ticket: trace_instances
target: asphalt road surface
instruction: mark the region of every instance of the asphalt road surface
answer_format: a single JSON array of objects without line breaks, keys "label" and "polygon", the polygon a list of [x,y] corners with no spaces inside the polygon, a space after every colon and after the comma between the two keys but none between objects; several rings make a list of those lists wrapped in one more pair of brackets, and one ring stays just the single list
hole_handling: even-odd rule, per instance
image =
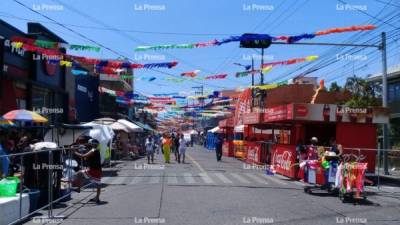
[{"label": "asphalt road surface", "polygon": [[87,189],[78,194],[74,192],[72,200],[58,206],[54,211],[54,215],[63,215],[66,219],[41,220],[37,218],[26,224],[36,224],[44,222],[73,225],[90,224],[157,224],[180,225],[216,225],[271,224],[310,224],[314,225],[341,224],[400,224],[400,187],[385,186],[378,190],[376,187],[368,187],[368,199],[358,204],[341,202],[338,197],[331,196],[322,191],[314,195],[304,193],[304,183],[296,181],[292,181],[278,175],[266,175],[262,169],[250,168],[237,159],[224,157],[220,163],[216,161],[214,152],[206,150],[201,147],[188,148],[186,164],[178,164],[173,159],[171,164],[164,165],[161,154],[156,156],[156,164],[148,165],[146,159],[141,159],[134,161],[120,161],[114,168],[106,169],[103,180],[104,188],[101,197],[102,203],[98,205],[87,201],[94,196],[93,189]]}]

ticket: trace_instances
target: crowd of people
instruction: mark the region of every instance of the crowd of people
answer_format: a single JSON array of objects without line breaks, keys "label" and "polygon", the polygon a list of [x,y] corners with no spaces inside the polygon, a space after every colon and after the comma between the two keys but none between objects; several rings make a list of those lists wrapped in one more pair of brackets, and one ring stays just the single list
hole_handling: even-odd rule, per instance
[{"label": "crowd of people", "polygon": [[10,155],[25,152],[31,151],[30,145],[41,141],[40,135],[36,132],[32,130],[31,131],[21,130],[18,131],[14,129],[10,129],[6,130],[0,130],[0,156],[2,156],[0,159],[0,178],[2,177],[11,176],[18,172],[20,165],[20,157],[10,157]]},{"label": "crowd of people", "polygon": [[173,154],[176,162],[181,163],[185,163],[186,153],[186,149],[190,143],[185,138],[183,134],[177,133],[165,133],[162,135],[150,135],[146,138],[145,145],[146,152],[148,163],[154,163],[154,155],[155,153],[159,154],[161,151],[163,155],[165,163],[170,163],[171,159],[171,153]]}]

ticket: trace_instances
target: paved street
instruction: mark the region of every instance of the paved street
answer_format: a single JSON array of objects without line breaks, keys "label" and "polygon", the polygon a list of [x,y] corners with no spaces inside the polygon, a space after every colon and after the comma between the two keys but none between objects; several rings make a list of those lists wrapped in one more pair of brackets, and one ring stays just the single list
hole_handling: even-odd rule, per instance
[{"label": "paved street", "polygon": [[262,170],[249,169],[238,160],[226,157],[219,163],[215,160],[214,152],[198,147],[188,149],[188,156],[186,164],[173,163],[164,167],[161,156],[157,156],[157,163],[150,169],[144,159],[120,162],[115,168],[105,170],[106,174],[102,181],[106,184],[102,194],[102,205],[96,205],[87,201],[95,195],[90,188],[78,194],[73,193],[73,199],[55,210],[55,214],[63,215],[68,217],[60,224],[169,224],[173,225],[234,224],[261,224],[265,223],[282,224],[347,224],[351,223],[384,224],[398,224],[400,220],[400,188],[387,186],[382,188],[377,195],[377,188],[369,187],[370,194],[367,201],[358,205],[351,203],[342,203],[338,198],[322,194],[312,196],[304,193],[302,183],[288,180],[280,176],[264,175]]}]

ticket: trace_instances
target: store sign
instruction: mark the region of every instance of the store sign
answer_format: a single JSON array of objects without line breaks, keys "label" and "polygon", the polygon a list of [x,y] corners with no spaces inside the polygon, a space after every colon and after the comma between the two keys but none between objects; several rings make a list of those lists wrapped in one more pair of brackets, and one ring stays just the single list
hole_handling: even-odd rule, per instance
[{"label": "store sign", "polygon": [[249,163],[261,163],[260,161],[260,157],[259,157],[261,152],[260,145],[255,144],[251,143],[247,143],[247,160],[245,160]]},{"label": "store sign", "polygon": [[308,115],[308,108],[306,106],[300,105],[296,107],[296,112],[295,114],[299,116],[304,117]]},{"label": "store sign", "polygon": [[363,123],[383,123],[387,122],[389,117],[387,110],[376,108],[353,108],[345,106],[340,105],[328,104],[294,104],[294,118],[292,119],[299,120],[309,121],[330,122],[340,122]]},{"label": "store sign", "polygon": [[295,146],[291,145],[277,145],[272,149],[271,154],[271,164],[277,173],[289,177],[294,178],[297,176],[297,172],[298,168],[295,164],[296,162],[296,153]]},{"label": "store sign", "polygon": [[236,107],[235,116],[235,122],[234,120],[235,125],[243,125],[244,123],[244,115],[245,113],[249,113],[251,110],[251,106],[252,90],[250,89],[245,89],[240,95],[237,103],[235,109]]},{"label": "store sign", "polygon": [[265,122],[269,122],[283,120],[289,120],[293,119],[293,105],[291,104],[287,105],[286,105],[269,108],[266,109],[263,117],[264,121]]},{"label": "store sign", "polygon": [[221,120],[219,123],[219,127],[234,127],[234,122],[233,118],[228,118],[230,119]]},{"label": "store sign", "polygon": [[292,152],[286,151],[285,151],[282,153],[274,154],[273,161],[275,166],[280,169],[287,171],[290,171],[292,164]]},{"label": "store sign", "polygon": [[261,116],[262,114],[260,113],[255,112],[251,113],[245,113],[243,116],[243,123],[246,124],[256,124],[261,122]]}]

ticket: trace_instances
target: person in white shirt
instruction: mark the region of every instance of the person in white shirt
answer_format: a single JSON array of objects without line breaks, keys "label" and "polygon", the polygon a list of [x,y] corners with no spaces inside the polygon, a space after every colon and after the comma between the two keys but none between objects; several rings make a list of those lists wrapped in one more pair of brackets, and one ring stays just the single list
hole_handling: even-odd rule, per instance
[{"label": "person in white shirt", "polygon": [[148,164],[150,164],[150,160],[151,158],[151,163],[154,163],[154,144],[151,136],[149,136],[146,140],[145,146],[146,150],[147,158],[148,160]]},{"label": "person in white shirt", "polygon": [[183,134],[180,135],[179,144],[179,157],[178,161],[179,163],[182,156],[182,163],[185,163],[185,158],[186,146],[187,144]]}]

